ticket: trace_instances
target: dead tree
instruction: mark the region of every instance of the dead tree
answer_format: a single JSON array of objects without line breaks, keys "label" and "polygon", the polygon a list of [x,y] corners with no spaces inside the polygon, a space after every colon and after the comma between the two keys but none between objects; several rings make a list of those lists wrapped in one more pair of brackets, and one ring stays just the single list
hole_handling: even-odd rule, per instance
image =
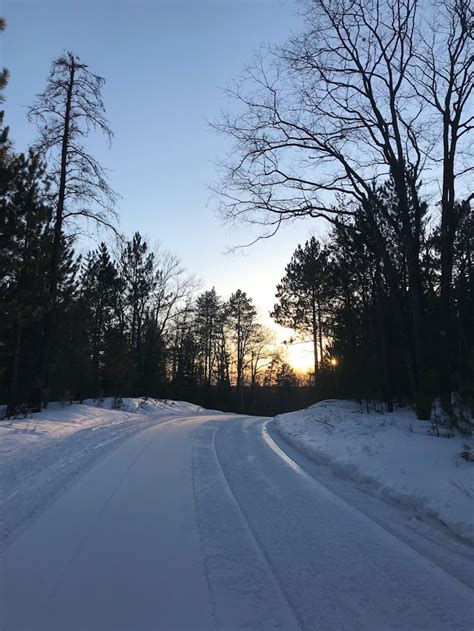
[{"label": "dead tree", "polygon": [[48,390],[56,325],[62,250],[66,225],[80,218],[108,227],[113,227],[115,216],[113,209],[116,197],[108,182],[105,171],[99,163],[87,150],[83,142],[93,129],[103,133],[110,143],[112,134],[105,116],[105,109],[101,94],[105,79],[91,72],[73,53],[69,52],[53,62],[46,89],[38,95],[34,104],[29,110],[29,119],[37,124],[39,131],[39,139],[35,149],[44,154],[52,168],[52,175],[56,185],[56,195],[54,219],[54,235],[50,260],[49,293],[49,307],[44,326],[44,337],[39,370],[37,395],[46,403]]}]

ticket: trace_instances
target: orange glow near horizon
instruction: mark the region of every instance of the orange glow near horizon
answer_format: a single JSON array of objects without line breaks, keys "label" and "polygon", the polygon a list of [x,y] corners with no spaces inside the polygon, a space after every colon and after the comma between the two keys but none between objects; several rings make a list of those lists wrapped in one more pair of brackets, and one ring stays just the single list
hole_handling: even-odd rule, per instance
[{"label": "orange glow near horizon", "polygon": [[294,369],[299,372],[306,373],[311,370],[313,370],[314,364],[313,351],[313,347],[312,343],[296,343],[287,347],[287,361],[292,367]]}]

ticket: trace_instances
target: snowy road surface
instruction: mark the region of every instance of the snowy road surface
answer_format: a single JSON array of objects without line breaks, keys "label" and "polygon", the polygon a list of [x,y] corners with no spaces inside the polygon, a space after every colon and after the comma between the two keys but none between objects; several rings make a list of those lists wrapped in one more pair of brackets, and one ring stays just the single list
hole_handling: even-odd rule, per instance
[{"label": "snowy road surface", "polygon": [[474,624],[473,589],[468,586],[472,559],[466,549],[439,530],[410,531],[407,515],[381,504],[365,505],[356,488],[309,469],[284,454],[268,434],[265,419],[227,415],[200,415],[150,427],[128,439],[89,468],[8,546],[2,558],[1,629],[50,630],[235,630],[242,629],[389,630],[472,629]]}]

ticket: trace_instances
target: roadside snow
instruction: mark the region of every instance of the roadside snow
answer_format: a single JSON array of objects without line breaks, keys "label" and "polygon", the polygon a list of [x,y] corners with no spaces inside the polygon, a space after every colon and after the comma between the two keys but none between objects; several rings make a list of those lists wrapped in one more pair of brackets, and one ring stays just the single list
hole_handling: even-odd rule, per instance
[{"label": "roadside snow", "polygon": [[377,493],[382,497],[399,503],[418,517],[432,519],[442,523],[458,536],[474,544],[474,464],[458,456],[467,443],[474,450],[474,441],[470,438],[459,436],[451,438],[437,437],[433,432],[431,423],[418,421],[413,412],[406,409],[398,410],[391,414],[368,413],[356,402],[327,400],[300,411],[277,416],[272,423],[273,428],[282,438],[317,462],[327,465],[340,476],[349,478]]},{"label": "roadside snow", "polygon": [[29,448],[45,446],[52,441],[64,439],[74,433],[86,429],[93,430],[117,426],[131,419],[131,414],[135,415],[134,419],[138,424],[148,421],[150,416],[157,418],[170,415],[195,414],[203,410],[200,407],[186,402],[139,398],[122,398],[119,409],[112,409],[113,403],[113,398],[106,398],[102,400],[87,399],[81,404],[62,405],[58,403],[50,403],[47,409],[39,413],[31,414],[24,418],[20,416],[0,421],[0,462],[5,463],[7,459],[15,458],[19,451],[23,455]]},{"label": "roadside snow", "polygon": [[201,414],[204,410],[198,406],[185,402],[140,398],[125,398],[120,400],[109,398],[99,401],[87,400],[82,403],[62,406],[58,403],[53,403],[40,413],[0,421],[0,551],[9,545],[19,531],[35,516],[44,510],[54,498],[65,490],[82,474],[113,449],[138,432],[150,426]]}]

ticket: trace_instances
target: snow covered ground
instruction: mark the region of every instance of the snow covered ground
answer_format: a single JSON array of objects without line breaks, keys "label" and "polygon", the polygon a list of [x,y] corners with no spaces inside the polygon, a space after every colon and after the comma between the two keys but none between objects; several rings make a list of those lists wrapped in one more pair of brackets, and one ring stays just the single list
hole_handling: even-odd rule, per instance
[{"label": "snow covered ground", "polygon": [[148,427],[170,421],[178,417],[200,415],[203,408],[185,402],[141,398],[115,399],[107,398],[99,401],[89,400],[64,406],[58,403],[51,403],[48,408],[40,413],[0,421],[0,552],[12,541],[14,537],[60,493],[67,488],[106,454],[117,447],[133,435]]},{"label": "snow covered ground", "polygon": [[270,425],[271,429],[293,446],[317,462],[327,465],[340,476],[355,481],[367,491],[399,504],[418,518],[439,521],[456,535],[468,542],[474,543],[474,463],[459,456],[467,447],[474,451],[473,438],[459,435],[450,438],[437,436],[429,422],[418,421],[413,412],[406,409],[398,410],[391,414],[369,413],[356,402],[327,400],[300,411],[277,416]]},{"label": "snow covered ground", "polygon": [[29,447],[46,445],[52,441],[63,439],[76,432],[86,429],[97,429],[119,425],[125,420],[133,419],[138,424],[152,418],[159,418],[164,415],[175,414],[193,414],[202,410],[200,407],[186,402],[162,400],[147,398],[135,398],[113,399],[109,397],[100,400],[86,399],[81,404],[77,403],[63,405],[55,402],[49,404],[48,408],[40,413],[30,414],[25,417],[21,415],[0,421],[0,458],[3,462],[7,458],[15,457],[17,448],[23,452]]},{"label": "snow covered ground", "polygon": [[[73,484],[63,491],[8,545],[0,561],[0,627],[4,631],[80,631],[140,631],[251,630],[310,631],[317,629],[348,631],[473,631],[472,550],[440,528],[422,522],[422,530],[400,509],[358,489],[352,481],[330,479],[330,469],[301,456],[298,463],[287,443],[284,453],[273,439],[272,422],[265,418],[199,413],[167,416],[122,442],[118,440],[93,450],[107,438],[88,428],[87,453],[102,454],[87,471],[79,468]],[[104,411],[110,424],[126,413]],[[56,477],[64,469],[74,470],[74,463],[56,470]],[[142,417],[147,415],[129,411],[130,418]],[[81,430],[69,436],[80,438]],[[121,444],[107,454],[108,447]],[[68,439],[58,441],[64,448]]]}]

